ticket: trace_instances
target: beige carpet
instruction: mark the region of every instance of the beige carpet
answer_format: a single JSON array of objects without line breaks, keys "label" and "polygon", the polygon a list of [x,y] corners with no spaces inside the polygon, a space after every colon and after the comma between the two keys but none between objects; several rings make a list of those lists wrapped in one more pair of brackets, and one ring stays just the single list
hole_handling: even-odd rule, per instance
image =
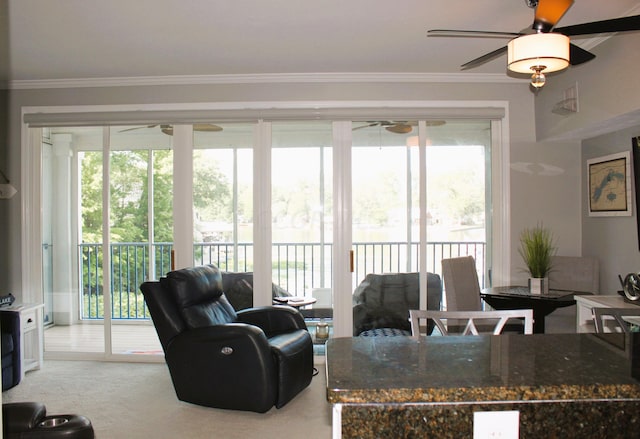
[{"label": "beige carpet", "polygon": [[326,380],[324,374],[324,364],[319,364],[320,373],[313,378],[311,385],[282,409],[273,408],[265,414],[207,408],[181,402],[175,396],[166,365],[160,364],[46,360],[41,370],[28,372],[24,380],[14,388],[2,393],[2,402],[33,401],[44,402],[49,414],[76,413],[90,418],[98,439],[171,438],[246,438],[327,439],[331,437],[331,408],[326,399]]}]

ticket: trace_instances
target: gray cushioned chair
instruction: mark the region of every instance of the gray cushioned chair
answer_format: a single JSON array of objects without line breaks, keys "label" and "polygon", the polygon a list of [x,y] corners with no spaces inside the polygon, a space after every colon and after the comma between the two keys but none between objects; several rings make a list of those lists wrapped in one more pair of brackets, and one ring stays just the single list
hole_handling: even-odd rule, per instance
[{"label": "gray cushioned chair", "polygon": [[[367,275],[353,293],[353,335],[411,335],[411,329],[409,319],[409,309],[418,309],[420,305],[419,292],[419,273],[400,273],[378,274],[371,273]],[[431,310],[440,310],[442,295],[442,283],[439,275],[432,273],[427,273],[427,308]]]}]

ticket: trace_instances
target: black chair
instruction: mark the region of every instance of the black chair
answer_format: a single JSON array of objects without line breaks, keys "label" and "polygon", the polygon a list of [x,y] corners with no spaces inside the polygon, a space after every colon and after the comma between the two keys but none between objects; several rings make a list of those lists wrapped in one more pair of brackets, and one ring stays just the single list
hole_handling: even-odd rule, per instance
[{"label": "black chair", "polygon": [[177,396],[180,400],[209,407],[264,412],[275,406],[279,409],[310,384],[313,373],[313,345],[302,315],[292,307],[274,306],[251,308],[236,312],[224,296],[220,271],[212,265],[174,270],[158,281],[144,282],[140,287],[144,296],[161,343]]},{"label": "black chair", "polygon": [[1,359],[2,375],[2,391],[7,390],[17,385],[21,379],[21,364],[20,341],[20,320],[18,312],[2,310],[0,314],[1,344],[1,349],[2,355]]},{"label": "black chair", "polygon": [[[236,311],[253,307],[253,272],[222,272],[222,278],[223,290],[227,299]],[[287,296],[291,296],[291,294],[277,285],[272,283],[272,297]]]}]

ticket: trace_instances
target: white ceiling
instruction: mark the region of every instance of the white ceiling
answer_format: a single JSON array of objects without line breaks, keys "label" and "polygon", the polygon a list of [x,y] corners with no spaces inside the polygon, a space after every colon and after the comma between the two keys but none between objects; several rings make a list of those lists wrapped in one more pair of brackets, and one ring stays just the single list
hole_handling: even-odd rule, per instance
[{"label": "white ceiling", "polygon": [[[174,75],[208,75],[289,73],[460,73],[459,66],[463,63],[506,44],[506,40],[475,38],[427,38],[426,31],[432,28],[443,28],[506,31],[519,31],[531,25],[534,13],[523,0],[313,0],[0,0],[0,20],[8,22],[8,33],[0,39],[0,55],[8,51],[0,70],[0,80],[37,80],[83,78],[147,77]],[[638,0],[577,0],[559,24],[566,25],[638,14]],[[463,73],[506,73],[506,60],[504,56],[483,66]]]}]

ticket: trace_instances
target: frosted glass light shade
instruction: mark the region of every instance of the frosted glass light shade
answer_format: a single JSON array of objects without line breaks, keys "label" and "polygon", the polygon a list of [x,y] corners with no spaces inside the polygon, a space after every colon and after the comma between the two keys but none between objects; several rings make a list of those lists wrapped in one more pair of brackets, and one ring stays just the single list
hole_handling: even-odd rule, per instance
[{"label": "frosted glass light shade", "polygon": [[567,36],[556,33],[538,33],[515,38],[508,43],[508,69],[518,73],[530,73],[537,68],[547,73],[562,70],[569,66],[569,48],[570,40]]}]

